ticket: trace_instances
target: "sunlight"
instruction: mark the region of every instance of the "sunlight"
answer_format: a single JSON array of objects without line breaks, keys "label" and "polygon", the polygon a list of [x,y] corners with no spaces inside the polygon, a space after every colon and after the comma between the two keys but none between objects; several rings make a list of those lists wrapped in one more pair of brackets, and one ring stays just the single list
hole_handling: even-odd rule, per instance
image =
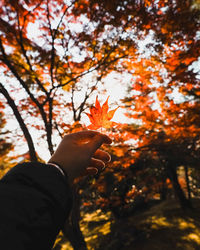
[{"label": "sunlight", "polygon": [[87,237],[85,237],[85,241],[88,242],[92,240],[94,240],[99,237],[98,236],[97,234]]},{"label": "sunlight", "polygon": [[178,227],[181,229],[185,229],[190,228],[194,229],[195,227],[195,225],[193,223],[185,221],[185,220],[179,218],[178,221]]},{"label": "sunlight", "polygon": [[152,224],[152,228],[156,229],[160,227],[171,227],[174,225],[170,223],[169,223],[166,218],[167,217],[162,217],[152,216],[151,219],[150,218]]},{"label": "sunlight", "polygon": [[99,231],[101,233],[104,235],[105,235],[111,232],[110,225],[111,227],[111,222],[108,222],[104,224],[103,227],[100,228]]},{"label": "sunlight", "polygon": [[111,216],[111,212],[103,213],[102,212],[100,209],[96,210],[95,212],[89,213],[84,214],[83,220],[84,222],[88,222],[93,220],[98,221],[105,220],[109,220]]},{"label": "sunlight", "polygon": [[200,245],[200,236],[199,235],[194,233],[191,233],[186,236],[182,237],[182,239],[189,241],[193,241],[199,245]]},{"label": "sunlight", "polygon": [[111,212],[104,213],[99,209],[91,213],[82,213],[81,227],[81,231],[83,232],[88,249],[94,249],[92,246],[97,244],[98,240],[103,236],[107,235],[111,232],[111,228],[112,220]]}]

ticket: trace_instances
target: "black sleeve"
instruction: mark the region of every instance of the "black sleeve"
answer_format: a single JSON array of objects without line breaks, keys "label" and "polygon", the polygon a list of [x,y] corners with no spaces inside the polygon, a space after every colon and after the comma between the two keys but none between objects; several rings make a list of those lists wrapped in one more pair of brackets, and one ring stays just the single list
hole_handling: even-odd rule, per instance
[{"label": "black sleeve", "polygon": [[50,250],[52,247],[56,237],[63,225],[70,212],[72,204],[72,197],[71,190],[67,182],[67,178],[60,173],[59,170],[52,166],[40,163],[24,163],[16,166],[7,173],[0,181],[0,248],[3,250]]}]

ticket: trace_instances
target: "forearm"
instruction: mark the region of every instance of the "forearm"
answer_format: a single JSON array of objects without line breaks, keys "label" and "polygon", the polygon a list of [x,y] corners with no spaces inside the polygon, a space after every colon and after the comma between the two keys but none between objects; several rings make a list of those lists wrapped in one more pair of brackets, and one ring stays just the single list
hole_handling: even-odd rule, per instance
[{"label": "forearm", "polygon": [[[0,212],[1,219],[0,234],[1,240],[6,246],[5,250],[10,248],[15,245],[15,249],[51,249],[52,245],[57,234],[62,227],[65,220],[69,214],[72,204],[71,191],[66,178],[54,167],[39,163],[25,163],[15,167],[4,176],[0,183],[0,197],[1,201]],[[10,247],[6,245],[11,243]],[[8,240],[13,237],[12,241]]]}]

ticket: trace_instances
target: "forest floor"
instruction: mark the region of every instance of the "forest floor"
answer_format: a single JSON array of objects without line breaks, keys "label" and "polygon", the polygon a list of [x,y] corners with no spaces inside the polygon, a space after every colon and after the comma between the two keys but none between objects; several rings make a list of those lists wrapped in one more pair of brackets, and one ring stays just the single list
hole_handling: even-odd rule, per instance
[{"label": "forest floor", "polygon": [[[193,210],[189,210],[183,211],[175,200],[169,200],[154,206],[147,210],[128,217],[117,220],[109,213],[105,214],[98,210],[92,213],[84,214],[81,224],[81,229],[84,235],[89,250],[166,250],[200,250],[200,200],[197,199],[192,201],[194,208]],[[55,249],[67,250],[72,249],[66,239],[62,237],[62,239]],[[59,244],[61,248],[57,248]]]}]

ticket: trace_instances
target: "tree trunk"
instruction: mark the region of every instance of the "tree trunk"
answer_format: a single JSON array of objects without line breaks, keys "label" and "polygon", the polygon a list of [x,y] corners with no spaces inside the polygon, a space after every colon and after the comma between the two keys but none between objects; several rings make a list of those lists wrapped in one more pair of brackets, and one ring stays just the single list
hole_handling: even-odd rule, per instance
[{"label": "tree trunk", "polygon": [[171,179],[175,194],[179,201],[181,206],[183,209],[192,208],[192,204],[191,203],[186,197],[178,181],[178,179],[176,169],[174,166],[170,166],[170,168],[168,165],[168,170],[170,179]]},{"label": "tree trunk", "polygon": [[160,199],[163,201],[167,199],[167,188],[165,183],[164,180],[160,189]]},{"label": "tree trunk", "polygon": [[32,161],[37,161],[37,158],[35,149],[33,141],[31,136],[21,115],[18,110],[16,105],[15,105],[14,101],[11,97],[8,92],[2,84],[1,82],[0,84],[0,93],[2,93],[6,99],[8,104],[11,108],[16,118],[23,133],[28,145],[30,157],[31,162]]},{"label": "tree trunk", "polygon": [[188,199],[191,200],[191,192],[189,180],[188,169],[188,167],[186,166],[184,167],[185,171],[185,175],[186,183],[187,187]]},{"label": "tree trunk", "polygon": [[74,192],[73,206],[72,209],[71,215],[67,221],[66,220],[65,226],[63,230],[64,235],[68,238],[74,250],[87,250],[86,241],[85,243],[84,237],[80,229],[80,224],[79,226],[80,218],[80,198],[78,192]]}]

